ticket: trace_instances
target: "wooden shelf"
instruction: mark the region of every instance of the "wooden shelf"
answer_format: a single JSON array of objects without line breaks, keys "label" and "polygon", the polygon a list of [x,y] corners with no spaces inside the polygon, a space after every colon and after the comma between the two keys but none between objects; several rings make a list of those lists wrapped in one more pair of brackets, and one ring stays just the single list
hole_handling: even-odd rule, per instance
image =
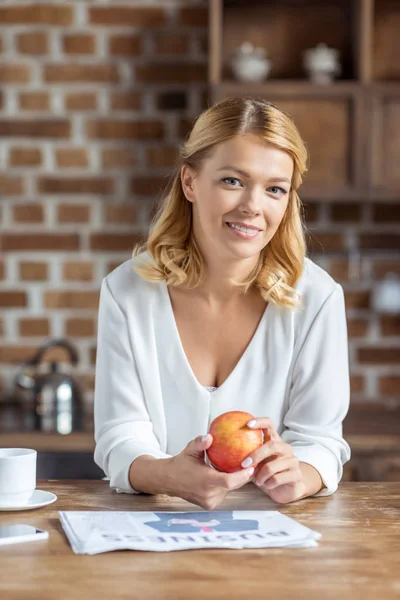
[{"label": "wooden shelf", "polygon": [[31,448],[41,452],[94,452],[95,444],[93,432],[78,432],[65,435],[54,433],[30,432],[0,432],[0,446],[4,448],[9,447],[14,447]]},{"label": "wooden shelf", "polygon": [[309,81],[305,79],[290,80],[286,79],[270,79],[262,83],[249,83],[245,84],[232,80],[224,80],[211,86],[214,93],[219,93],[223,92],[224,95],[256,95],[265,96],[272,92],[275,95],[290,96],[294,93],[299,97],[309,96],[314,97],[353,95],[360,92],[360,84],[353,80],[343,81],[336,81],[326,85],[318,84]]},{"label": "wooden shelf", "polygon": [[[209,100],[212,104],[229,97],[247,96],[264,98],[291,115],[309,151],[310,169],[299,192],[301,199],[333,202],[398,201],[400,193],[400,177],[396,159],[400,145],[400,64],[397,58],[400,51],[400,4],[391,0],[328,0],[322,3],[314,0],[281,0],[274,2],[259,2],[255,0],[209,0]],[[272,65],[268,80],[258,84],[235,81],[230,65],[234,51],[245,41],[265,49]],[[309,81],[302,65],[302,52],[322,42],[340,51],[341,76],[328,85],[319,85]]]},{"label": "wooden shelf", "polygon": [[[94,451],[95,445],[94,436],[92,432],[75,433],[64,435],[53,433],[48,434],[39,432],[7,432],[5,433],[0,433],[1,439],[1,447],[17,447],[32,448],[42,452],[90,452]],[[400,436],[392,435],[345,435],[345,438],[351,446],[353,453],[376,453],[385,452],[393,450],[400,451]]]}]

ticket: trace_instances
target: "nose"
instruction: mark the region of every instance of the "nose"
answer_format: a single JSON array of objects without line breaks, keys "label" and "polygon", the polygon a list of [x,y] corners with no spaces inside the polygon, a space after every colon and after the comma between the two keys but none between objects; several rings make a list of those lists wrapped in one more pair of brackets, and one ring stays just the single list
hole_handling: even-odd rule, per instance
[{"label": "nose", "polygon": [[248,191],[241,199],[241,203],[239,207],[239,211],[243,214],[254,216],[261,214],[261,200],[260,195],[257,190],[253,189]]}]

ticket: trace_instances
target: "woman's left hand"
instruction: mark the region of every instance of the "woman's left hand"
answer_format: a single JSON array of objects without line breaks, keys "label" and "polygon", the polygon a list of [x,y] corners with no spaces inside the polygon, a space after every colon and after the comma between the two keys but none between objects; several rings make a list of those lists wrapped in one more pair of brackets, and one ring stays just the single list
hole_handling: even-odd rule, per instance
[{"label": "woman's left hand", "polygon": [[298,459],[294,456],[292,447],[280,438],[271,420],[265,416],[250,421],[247,425],[253,429],[261,428],[264,433],[264,444],[248,456],[242,464],[243,467],[255,466],[255,472],[251,480],[273,500],[278,503],[288,503],[299,499],[305,496],[306,488],[303,478],[303,474]]}]

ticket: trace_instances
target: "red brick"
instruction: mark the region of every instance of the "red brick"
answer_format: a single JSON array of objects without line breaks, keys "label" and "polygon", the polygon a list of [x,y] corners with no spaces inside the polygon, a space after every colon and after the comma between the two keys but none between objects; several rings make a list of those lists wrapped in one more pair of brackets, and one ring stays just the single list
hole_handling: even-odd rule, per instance
[{"label": "red brick", "polygon": [[42,164],[42,152],[40,148],[34,148],[12,147],[9,152],[9,158],[8,162],[10,166],[38,166]]},{"label": "red brick", "polygon": [[94,348],[90,348],[89,353],[89,358],[91,366],[96,364],[96,347],[92,347]]},{"label": "red brick", "polygon": [[147,121],[142,119],[137,121],[127,120],[94,120],[87,123],[86,133],[89,139],[136,139],[140,140],[155,139],[161,139],[164,135],[164,124],[160,121]]},{"label": "red brick", "polygon": [[351,375],[350,378],[350,383],[351,393],[361,393],[365,391],[365,380],[364,376],[360,375]]},{"label": "red brick", "polygon": [[36,353],[38,349],[37,347],[30,347],[15,345],[2,345],[0,348],[0,363],[7,364],[12,364],[21,365],[21,363],[29,360],[33,358]]},{"label": "red brick", "polygon": [[137,35],[132,34],[128,36],[119,35],[110,37],[109,46],[109,50],[111,55],[137,56],[141,54],[142,40],[142,35]]},{"label": "red brick", "polygon": [[95,374],[87,373],[85,374],[80,374],[81,379],[82,383],[82,387],[87,390],[93,391],[95,386]]},{"label": "red brick", "polygon": [[206,7],[184,7],[179,10],[177,21],[180,26],[207,27],[208,25],[208,11]]},{"label": "red brick", "polygon": [[400,250],[400,237],[399,233],[392,233],[386,232],[384,233],[365,233],[359,235],[359,245],[360,249],[365,249],[370,250],[374,249],[381,250]]},{"label": "red brick", "polygon": [[89,163],[88,157],[88,153],[87,148],[57,148],[55,152],[56,152],[56,162],[58,167],[60,168],[83,167],[87,167]]},{"label": "red brick", "polygon": [[172,167],[178,164],[179,154],[179,149],[174,146],[157,146],[153,147],[148,147],[146,154],[146,163],[148,167]]},{"label": "red brick", "polygon": [[7,64],[0,64],[0,84],[15,83],[23,84],[25,83],[29,83],[31,79],[31,70],[29,65],[21,64],[16,64],[11,63]]},{"label": "red brick", "polygon": [[32,202],[25,204],[16,204],[13,208],[13,218],[16,223],[43,223],[44,217],[44,212],[42,204],[35,204]]},{"label": "red brick", "polygon": [[327,270],[332,277],[336,280],[340,282],[347,282],[349,279],[349,263],[347,259],[331,259],[329,266]]},{"label": "red brick", "polygon": [[155,52],[161,55],[186,55],[189,51],[189,39],[188,35],[182,34],[176,32],[159,32],[154,35],[154,42]]},{"label": "red brick", "polygon": [[379,379],[379,390],[381,394],[400,394],[400,376],[384,376]]},{"label": "red brick", "polygon": [[331,217],[333,221],[338,222],[359,222],[362,218],[362,207],[360,204],[352,203],[341,203],[339,204],[335,204],[331,206]]},{"label": "red brick", "polygon": [[368,320],[359,318],[357,319],[347,319],[348,333],[349,338],[356,338],[363,337],[367,334],[368,328]]},{"label": "red brick", "polygon": [[64,36],[62,41],[63,47],[63,51],[67,54],[94,54],[96,51],[96,40],[94,35],[82,34],[69,34]]},{"label": "red brick", "polygon": [[121,265],[121,261],[110,261],[112,262],[108,262],[106,266],[106,270],[107,274],[111,272],[119,266]]},{"label": "red brick", "polygon": [[7,196],[18,196],[24,194],[25,188],[23,179],[20,177],[15,176],[15,177],[4,175],[0,175],[0,195]]},{"label": "red brick", "polygon": [[86,291],[70,290],[68,291],[48,291],[44,293],[44,307],[52,309],[98,309],[99,293],[98,291]]},{"label": "red brick", "polygon": [[396,315],[391,316],[387,315],[380,318],[380,323],[381,333],[385,336],[400,336],[400,316]]},{"label": "red brick", "polygon": [[169,91],[165,92],[162,92],[156,96],[156,105],[159,110],[172,110],[181,111],[187,109],[187,94],[183,91]]},{"label": "red brick", "polygon": [[58,177],[45,176],[38,178],[38,192],[45,194],[85,194],[108,195],[113,193],[114,189],[114,183],[112,179],[100,177],[80,177],[66,178]]},{"label": "red brick", "polygon": [[88,261],[68,261],[63,264],[63,279],[69,281],[93,281],[93,264]]},{"label": "red brick", "polygon": [[317,203],[309,202],[302,202],[303,206],[304,218],[307,224],[313,222],[317,222],[319,217],[318,212],[319,214],[319,206]]},{"label": "red brick", "polygon": [[48,111],[50,108],[50,100],[48,92],[22,92],[19,96],[19,103],[20,109],[24,110],[33,111]]},{"label": "red brick", "polygon": [[94,92],[87,92],[84,91],[80,92],[73,92],[65,94],[65,105],[66,109],[71,111],[80,110],[95,110],[97,107],[97,94]]},{"label": "red brick", "polygon": [[29,262],[21,262],[19,266],[19,278],[23,281],[46,281],[48,278],[48,264],[41,262]]},{"label": "red brick", "polygon": [[312,233],[308,231],[307,240],[307,245],[311,253],[322,254],[325,252],[336,251],[340,252],[345,250],[345,242],[344,237],[342,233],[333,233],[318,231],[313,231]]},{"label": "red brick", "polygon": [[131,189],[132,193],[142,196],[153,196],[159,194],[164,191],[168,183],[167,177],[155,176],[137,176],[131,180]]},{"label": "red brick", "polygon": [[5,46],[4,41],[2,37],[0,37],[0,53],[3,53]]},{"label": "red brick", "polygon": [[13,218],[14,222],[21,223],[43,223],[44,219],[44,212],[42,204],[34,203],[26,203],[24,204],[18,204],[13,207]]},{"label": "red brick", "polygon": [[49,320],[45,318],[24,318],[19,320],[19,335],[22,337],[35,337],[44,336],[46,337],[50,335],[50,327]]},{"label": "red brick", "polygon": [[89,24],[97,24],[105,26],[113,26],[142,27],[146,28],[165,24],[165,12],[163,8],[153,7],[127,6],[111,6],[107,7],[89,7]]},{"label": "red brick", "polygon": [[49,83],[71,83],[75,82],[96,83],[117,83],[121,80],[117,65],[97,64],[80,64],[49,64],[44,67],[44,80]]},{"label": "red brick", "polygon": [[400,207],[398,203],[385,203],[381,202],[372,206],[372,219],[377,223],[384,223],[386,222],[391,223],[396,222],[400,222]]},{"label": "red brick", "polygon": [[378,365],[383,364],[400,364],[400,347],[387,347],[371,346],[369,347],[362,347],[358,349],[358,361],[363,364],[374,364]]},{"label": "red brick", "polygon": [[391,259],[389,260],[382,260],[384,259],[373,262],[373,274],[376,279],[381,279],[390,273],[396,274],[400,276],[400,260]]},{"label": "red brick", "polygon": [[137,82],[142,83],[172,84],[207,83],[207,67],[205,64],[187,63],[175,63],[169,64],[164,63],[156,64],[138,65],[134,67],[136,80]]},{"label": "red brick", "polygon": [[3,260],[1,258],[0,261],[0,280],[4,280],[5,276],[5,265]]},{"label": "red brick", "polygon": [[141,108],[142,102],[142,94],[138,92],[114,92],[111,96],[111,110],[137,110]]},{"label": "red brick", "polygon": [[123,167],[131,167],[137,163],[137,156],[136,152],[134,148],[125,148],[118,147],[114,148],[106,148],[102,150],[102,165],[104,168]]},{"label": "red brick", "polygon": [[346,309],[353,308],[370,308],[370,290],[344,290]]},{"label": "red brick", "polygon": [[91,213],[91,209],[90,205],[80,205],[68,203],[64,204],[60,204],[58,207],[57,216],[58,222],[63,223],[88,223],[90,219]]},{"label": "red brick", "polygon": [[0,24],[7,25],[31,25],[38,24],[62,26],[72,25],[74,20],[74,15],[73,6],[62,6],[49,3],[28,3],[21,6],[6,5],[0,8]]},{"label": "red brick", "polygon": [[9,118],[5,120],[0,120],[0,137],[49,138],[67,138],[70,136],[71,128],[70,121],[63,119],[56,119],[46,120],[42,119],[22,120]]},{"label": "red brick", "polygon": [[34,234],[26,233],[22,234],[8,233],[2,235],[2,252],[23,251],[78,251],[80,248],[80,240],[77,234],[68,233],[52,234],[46,233]]},{"label": "red brick", "polygon": [[192,128],[194,123],[194,119],[182,118],[181,118],[178,123],[178,136],[181,138],[186,138],[190,132]]},{"label": "red brick", "polygon": [[25,32],[16,36],[16,45],[18,52],[23,54],[42,55],[48,53],[49,46],[48,41],[48,36],[47,32]]},{"label": "red brick", "polygon": [[70,318],[66,320],[65,329],[65,334],[70,337],[94,337],[96,334],[96,323],[94,319],[82,318]]},{"label": "red brick", "polygon": [[114,234],[114,233],[107,234],[103,233],[93,234],[90,237],[90,248],[92,251],[109,252],[127,252],[127,259],[131,255],[134,245],[139,242],[143,242],[143,237],[136,234],[118,233]]},{"label": "red brick", "polygon": [[27,306],[27,295],[25,291],[4,290],[0,290],[0,307],[5,308],[18,308]]},{"label": "red brick", "polygon": [[121,204],[117,205],[114,204],[105,206],[105,223],[134,223],[137,218],[137,207],[132,204]]}]

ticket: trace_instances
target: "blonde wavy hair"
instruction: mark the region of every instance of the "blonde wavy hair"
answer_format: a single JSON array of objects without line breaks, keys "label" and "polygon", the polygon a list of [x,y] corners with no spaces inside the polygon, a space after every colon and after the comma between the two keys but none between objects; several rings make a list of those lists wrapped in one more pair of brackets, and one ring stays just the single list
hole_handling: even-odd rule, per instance
[{"label": "blonde wavy hair", "polygon": [[305,230],[302,205],[297,192],[307,167],[308,153],[300,135],[290,116],[273,104],[263,99],[245,97],[226,99],[215,104],[199,115],[186,141],[180,149],[180,155],[177,166],[151,225],[147,241],[133,249],[133,258],[147,251],[152,260],[146,261],[142,255],[132,268],[147,281],[166,281],[167,285],[178,286],[184,284],[189,288],[195,288],[203,282],[206,276],[204,260],[200,252],[192,231],[192,203],[185,198],[181,182],[181,167],[185,164],[198,172],[201,168],[202,162],[217,144],[239,135],[255,133],[267,143],[288,153],[293,158],[294,168],[288,204],[283,218],[274,236],[260,254],[258,263],[244,282],[235,282],[246,291],[255,284],[265,300],[284,307],[297,307],[300,303],[300,296],[293,287],[302,273],[306,253]]}]

